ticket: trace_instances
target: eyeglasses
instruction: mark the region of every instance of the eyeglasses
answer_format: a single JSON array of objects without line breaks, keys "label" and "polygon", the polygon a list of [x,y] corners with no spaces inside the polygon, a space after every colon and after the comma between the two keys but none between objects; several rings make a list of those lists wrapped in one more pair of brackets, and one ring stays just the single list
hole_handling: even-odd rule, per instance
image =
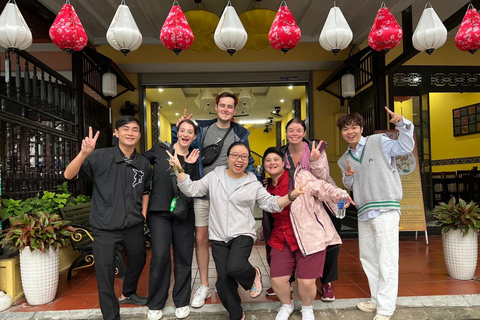
[{"label": "eyeglasses", "polygon": [[243,154],[241,155],[237,153],[232,153],[228,155],[231,156],[234,160],[238,160],[236,159],[241,158],[241,160],[245,161],[249,159],[249,155],[247,154]]}]

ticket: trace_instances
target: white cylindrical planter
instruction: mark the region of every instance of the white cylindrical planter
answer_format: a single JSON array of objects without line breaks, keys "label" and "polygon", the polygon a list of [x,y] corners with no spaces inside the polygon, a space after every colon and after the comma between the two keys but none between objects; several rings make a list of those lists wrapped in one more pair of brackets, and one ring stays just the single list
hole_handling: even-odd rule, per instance
[{"label": "white cylindrical planter", "polygon": [[457,230],[450,230],[442,235],[444,254],[447,270],[450,277],[459,280],[469,280],[473,278],[477,266],[478,250],[478,233],[470,230],[467,235],[463,237],[461,231]]},{"label": "white cylindrical planter", "polygon": [[48,303],[54,300],[57,291],[59,276],[59,250],[50,249],[50,250],[43,253],[39,250],[30,251],[30,247],[26,247],[20,254],[20,260],[21,278],[23,289],[27,302],[31,305],[39,305]]}]

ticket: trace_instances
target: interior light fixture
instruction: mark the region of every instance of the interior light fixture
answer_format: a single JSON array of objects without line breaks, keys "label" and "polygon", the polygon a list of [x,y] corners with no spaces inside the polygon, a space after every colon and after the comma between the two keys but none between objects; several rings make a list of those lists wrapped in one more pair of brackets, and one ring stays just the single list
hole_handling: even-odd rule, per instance
[{"label": "interior light fixture", "polygon": [[284,99],[280,99],[280,103],[283,103],[284,101]]},{"label": "interior light fixture", "polygon": [[239,120],[239,124],[264,124],[268,121],[265,119],[255,119],[257,120],[252,119],[250,120]]},{"label": "interior light fixture", "polygon": [[176,114],[175,112],[175,116],[179,116],[179,115],[178,111]]},{"label": "interior light fixture", "polygon": [[160,92],[163,92],[164,89],[162,88],[158,88],[159,93]]},{"label": "interior light fixture", "polygon": [[167,101],[168,105],[172,105],[172,101],[168,101],[168,103]]},{"label": "interior light fixture", "polygon": [[293,89],[293,85],[289,85],[288,88],[288,89],[292,90]]}]

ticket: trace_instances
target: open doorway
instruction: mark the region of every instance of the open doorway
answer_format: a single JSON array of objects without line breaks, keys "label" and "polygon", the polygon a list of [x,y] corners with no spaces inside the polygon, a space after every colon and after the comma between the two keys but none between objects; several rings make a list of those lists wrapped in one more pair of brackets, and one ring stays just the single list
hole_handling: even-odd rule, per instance
[{"label": "open doorway", "polygon": [[292,117],[307,118],[307,88],[305,84],[292,84],[283,86],[279,85],[237,86],[205,86],[199,87],[183,86],[171,87],[149,86],[145,89],[145,103],[147,131],[146,149],[150,148],[159,141],[171,142],[171,129],[186,109],[188,115],[193,114],[192,120],[204,120],[216,118],[215,105],[215,98],[219,93],[227,91],[236,94],[239,100],[234,120],[250,131],[249,141],[256,168],[261,164],[261,156],[267,147],[285,145],[285,125]]}]

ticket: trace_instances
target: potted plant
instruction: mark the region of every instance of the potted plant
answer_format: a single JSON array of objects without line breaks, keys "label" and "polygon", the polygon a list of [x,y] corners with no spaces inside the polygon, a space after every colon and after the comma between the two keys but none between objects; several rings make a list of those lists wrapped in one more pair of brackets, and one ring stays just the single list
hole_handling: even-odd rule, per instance
[{"label": "potted plant", "polygon": [[62,220],[58,214],[39,211],[10,216],[9,220],[10,226],[2,236],[0,243],[4,246],[9,246],[20,250],[20,264],[22,285],[27,302],[31,305],[45,304],[54,300],[58,285],[59,271],[59,254],[58,247],[66,245],[70,232],[74,231],[73,227],[68,225],[69,221]]},{"label": "potted plant", "polygon": [[445,260],[449,276],[455,279],[464,280],[469,280],[473,278],[476,269],[478,253],[478,233],[480,229],[480,209],[478,205],[472,201],[468,203],[461,199],[457,203],[455,197],[452,197],[448,203],[442,202],[435,207],[431,215],[437,220],[436,225],[442,228],[442,238]]}]

